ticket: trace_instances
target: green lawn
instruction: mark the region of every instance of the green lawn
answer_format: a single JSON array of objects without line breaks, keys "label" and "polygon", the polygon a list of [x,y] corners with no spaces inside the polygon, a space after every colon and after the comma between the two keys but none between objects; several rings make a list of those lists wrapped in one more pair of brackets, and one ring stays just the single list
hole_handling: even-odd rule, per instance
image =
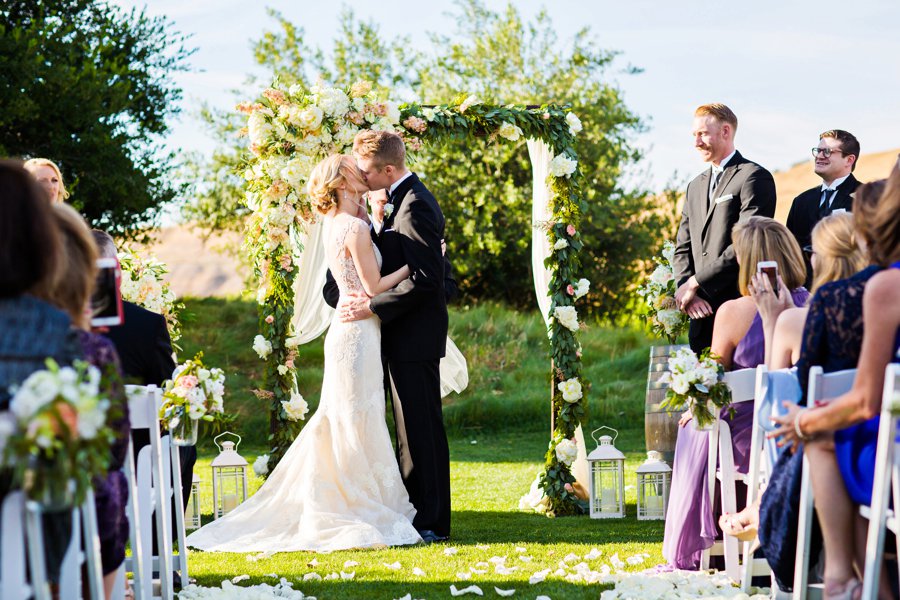
[{"label": "green lawn", "polygon": [[[593,520],[587,517],[549,518],[517,510],[518,500],[532,482],[547,440],[540,432],[479,434],[451,439],[451,466],[453,505],[453,537],[449,544],[373,550],[342,551],[328,554],[283,553],[253,561],[243,554],[193,552],[190,557],[190,573],[201,586],[218,586],[223,580],[247,573],[251,578],[239,584],[274,583],[271,573],[295,582],[294,588],[324,599],[399,598],[410,592],[414,598],[450,598],[450,585],[462,588],[476,583],[488,596],[497,597],[492,588],[517,589],[516,598],[544,595],[554,599],[596,599],[606,586],[567,581],[561,576],[550,574],[545,581],[531,586],[527,579],[542,569],[558,570],[560,561],[571,553],[580,557],[569,561],[568,575],[594,547],[602,552],[599,558],[586,561],[591,570],[600,571],[617,552],[620,560],[642,553],[649,555],[642,564],[625,566],[626,570],[640,570],[661,562],[662,522],[638,522],[635,518],[634,489],[626,490],[627,516],[624,520]],[[211,519],[210,456],[199,461],[196,471],[203,479],[203,521]],[[490,563],[490,558],[506,556],[506,565],[519,567],[509,575],[500,575],[478,563]],[[304,575],[313,571],[323,577],[339,572],[356,572],[353,580],[301,581]],[[643,457],[641,452],[629,451],[626,467],[626,484],[634,486],[634,469]],[[626,439],[637,440],[639,431],[627,431]],[[252,490],[262,482],[250,473]],[[532,559],[524,563],[516,548],[525,548],[523,555]],[[459,549],[455,555],[444,555],[447,547]],[[471,573],[470,580],[459,579],[458,573]],[[412,573],[417,566],[426,574],[417,576]],[[348,560],[358,562],[357,566],[343,567]],[[400,562],[398,570],[385,566]],[[488,572],[472,574],[471,568]],[[252,462],[256,455],[246,456]]]},{"label": "green lawn", "polygon": [[[645,562],[625,565],[626,571],[643,569],[661,562],[662,522],[638,522],[635,517],[634,469],[644,457],[643,402],[649,339],[636,328],[586,327],[579,336],[584,348],[585,374],[591,381],[586,432],[605,423],[621,429],[618,445],[626,454],[627,517],[622,520],[593,520],[585,516],[553,519],[518,510],[518,500],[528,489],[546,453],[549,427],[549,390],[546,334],[537,311],[524,315],[494,304],[451,309],[451,335],[469,361],[470,385],[463,394],[445,399],[444,415],[450,439],[453,506],[452,540],[449,544],[323,554],[285,553],[253,560],[242,554],[192,552],[190,573],[202,586],[214,586],[245,573],[251,578],[238,584],[277,583],[272,574],[287,578],[304,593],[327,599],[400,598],[410,592],[413,598],[451,598],[450,587],[480,586],[487,597],[499,597],[492,588],[517,589],[513,597],[598,598],[605,586],[566,579],[582,561],[594,572],[643,553]],[[183,357],[204,349],[206,363],[227,370],[226,410],[235,417],[230,427],[246,438],[239,450],[251,462],[266,450],[267,415],[250,391],[261,386],[261,363],[250,348],[256,329],[255,305],[246,301],[214,299],[187,299]],[[318,402],[323,357],[321,340],[301,347],[298,375],[300,389],[314,410]],[[207,435],[197,444],[201,457],[196,470],[202,479],[204,523],[212,517],[210,462],[216,451]],[[490,559],[505,556],[505,565],[516,570],[498,575]],[[551,573],[542,583],[528,584],[529,576],[549,568]],[[354,572],[354,579],[324,580],[328,574]],[[559,572],[560,562],[572,553],[578,560],[569,559],[564,573]],[[583,559],[594,547],[601,551],[599,558]],[[315,572],[324,579],[302,581],[304,575]],[[251,491],[262,484],[250,471]],[[456,548],[456,554],[445,554],[446,548]]]}]

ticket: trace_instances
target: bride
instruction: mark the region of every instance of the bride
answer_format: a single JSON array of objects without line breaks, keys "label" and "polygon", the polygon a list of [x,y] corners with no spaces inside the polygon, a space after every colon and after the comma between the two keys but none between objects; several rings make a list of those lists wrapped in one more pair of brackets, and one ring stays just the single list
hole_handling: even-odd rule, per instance
[{"label": "bride", "polygon": [[[325,340],[325,362],[321,398],[316,412],[257,493],[224,517],[206,525],[186,538],[187,546],[210,551],[332,551],[341,549],[415,544],[422,540],[411,522],[416,512],[408,498],[393,451],[385,419],[380,320],[375,316],[361,321],[343,323],[334,317]],[[383,278],[380,274],[381,256],[372,241],[368,223],[356,217],[363,205],[362,196],[368,189],[355,162],[350,156],[332,155],[313,168],[307,190],[317,211],[326,216],[324,246],[328,264],[343,295],[364,293],[372,296],[392,288],[411,274],[407,265]]]}]

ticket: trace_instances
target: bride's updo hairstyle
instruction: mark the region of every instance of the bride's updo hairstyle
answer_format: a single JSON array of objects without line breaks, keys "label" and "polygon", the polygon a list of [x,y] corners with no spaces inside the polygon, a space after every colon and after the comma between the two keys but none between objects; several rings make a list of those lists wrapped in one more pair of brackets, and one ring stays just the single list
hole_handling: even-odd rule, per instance
[{"label": "bride's updo hairstyle", "polygon": [[307,192],[311,199],[313,208],[321,214],[326,214],[338,204],[338,187],[348,180],[357,168],[352,158],[341,154],[334,154],[323,160],[314,167],[309,177],[307,185]]}]

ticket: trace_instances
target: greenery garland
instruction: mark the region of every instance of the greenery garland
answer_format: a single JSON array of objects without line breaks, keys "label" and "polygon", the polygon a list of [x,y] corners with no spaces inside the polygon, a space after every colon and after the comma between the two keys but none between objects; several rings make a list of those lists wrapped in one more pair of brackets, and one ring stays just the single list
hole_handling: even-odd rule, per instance
[{"label": "greenery garland", "polygon": [[485,105],[473,96],[460,96],[457,102],[437,106],[399,105],[377,98],[369,82],[359,82],[344,91],[318,83],[308,89],[298,85],[283,89],[276,81],[256,102],[241,103],[237,108],[248,115],[249,157],[243,169],[247,182],[246,203],[252,213],[244,243],[259,283],[256,298],[259,305],[260,331],[252,346],[265,362],[264,389],[255,392],[271,406],[269,470],[273,469],[295,437],[298,421],[305,417],[307,406],[297,388],[294,363],[298,341],[292,328],[296,260],[302,250],[302,236],[316,217],[304,189],[310,171],[319,160],[333,153],[348,153],[357,132],[365,128],[395,131],[403,137],[412,163],[423,144],[449,139],[486,138],[489,143],[539,139],[547,143],[554,157],[550,165],[551,221],[542,225],[554,250],[544,265],[553,273],[548,294],[551,298],[549,334],[553,367],[552,371],[554,432],[540,484],[549,500],[548,514],[574,514],[582,510],[573,492],[565,490],[574,480],[570,470],[571,461],[557,458],[556,445],[569,444],[585,413],[580,348],[575,335],[579,327],[574,302],[588,291],[588,280],[579,279],[581,239],[578,228],[584,208],[574,138],[582,123],[564,107],[549,105],[537,107]]}]

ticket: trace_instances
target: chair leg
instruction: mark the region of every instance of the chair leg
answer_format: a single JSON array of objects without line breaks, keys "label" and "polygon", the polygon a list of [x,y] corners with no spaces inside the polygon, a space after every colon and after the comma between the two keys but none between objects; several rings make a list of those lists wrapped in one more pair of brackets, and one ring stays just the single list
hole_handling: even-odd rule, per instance
[{"label": "chair leg", "polygon": [[866,553],[862,598],[875,598],[878,592],[883,558],[887,506],[891,489],[890,477],[893,472],[892,462],[895,442],[893,432],[896,428],[896,420],[891,415],[889,410],[884,410],[881,415],[876,453],[875,473],[866,547]]},{"label": "chair leg", "polygon": [[814,498],[809,473],[809,463],[805,454],[803,458],[797,544],[793,590],[795,598],[806,598],[808,583],[808,572],[809,566],[812,523],[814,504]]}]

